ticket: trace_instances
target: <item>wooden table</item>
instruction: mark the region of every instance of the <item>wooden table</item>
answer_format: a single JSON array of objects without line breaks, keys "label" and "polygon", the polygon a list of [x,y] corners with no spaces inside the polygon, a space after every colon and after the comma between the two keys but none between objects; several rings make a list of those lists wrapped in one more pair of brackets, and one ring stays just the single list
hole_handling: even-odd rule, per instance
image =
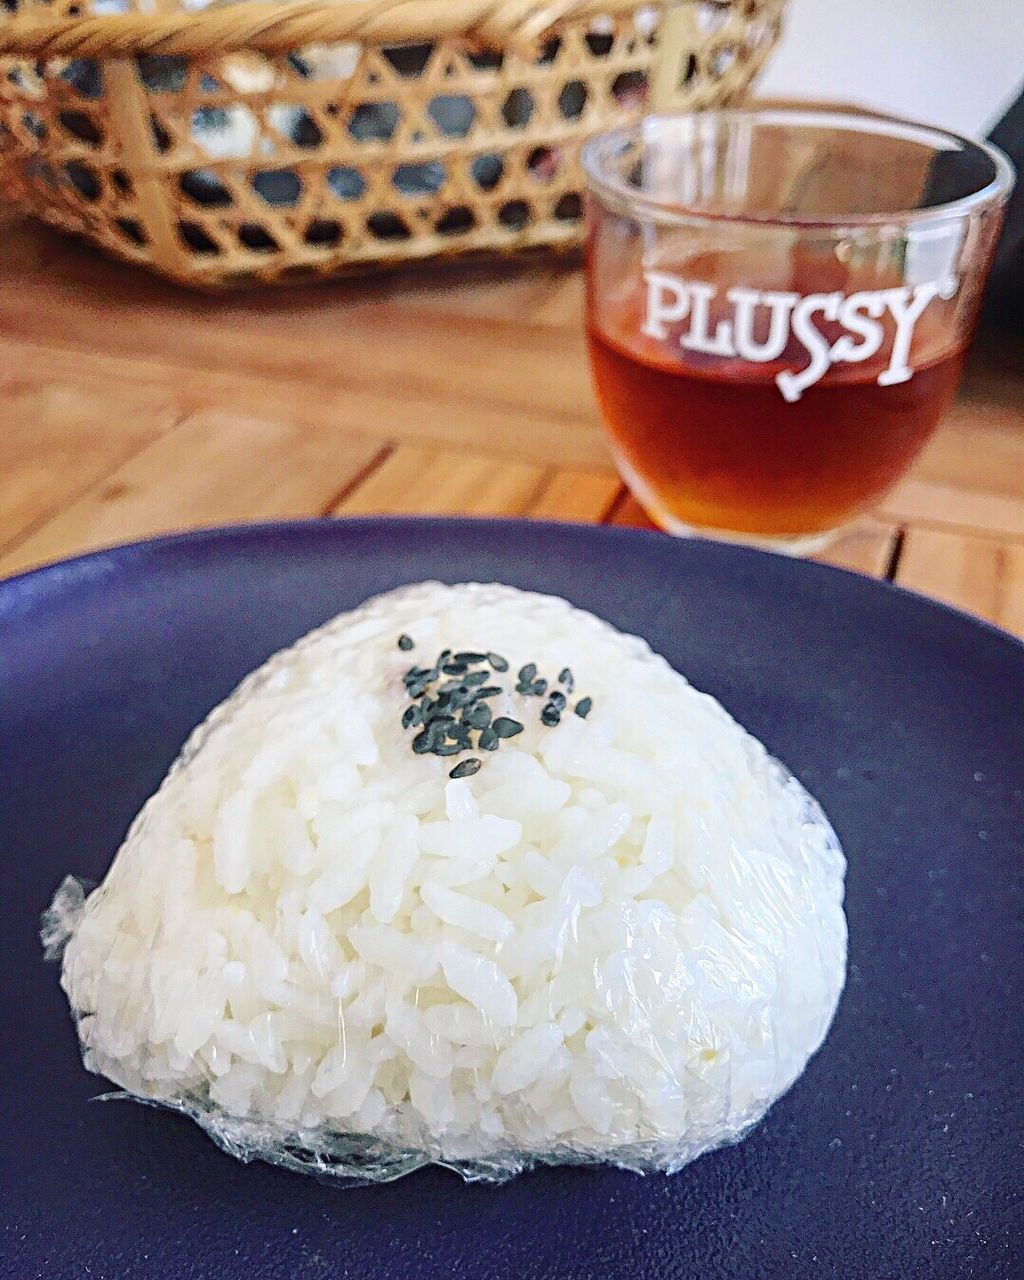
[{"label": "wooden table", "polygon": [[[369,280],[209,297],[193,294],[105,260],[89,248],[29,223],[7,222],[0,232],[0,576],[94,547],[190,526],[309,515],[397,512],[509,515],[633,525],[649,523],[614,473],[597,420],[583,348],[578,267],[545,259],[480,268],[430,268]],[[984,332],[955,407],[914,470],[878,513],[828,553],[829,560],[931,593],[1024,635],[1024,379],[1019,350]]]}]

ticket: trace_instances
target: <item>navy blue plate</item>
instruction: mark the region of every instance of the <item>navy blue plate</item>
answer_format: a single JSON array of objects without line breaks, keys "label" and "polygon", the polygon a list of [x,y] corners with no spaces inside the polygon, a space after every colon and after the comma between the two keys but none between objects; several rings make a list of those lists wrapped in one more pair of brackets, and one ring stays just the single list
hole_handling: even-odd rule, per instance
[{"label": "navy blue plate", "polygon": [[[1024,1272],[1021,1190],[1024,800],[1024,648],[1007,636],[926,600],[842,571],[722,546],[625,531],[510,522],[370,520],[286,525],[196,534],[101,553],[0,585],[0,853],[3,857],[4,1123],[0,1161],[0,1276],[54,1280],[308,1280],[346,1277],[572,1279],[659,1277],[1020,1277]],[[849,853],[850,976],[833,1031],[804,1076],[745,1143],[705,1157],[676,1177],[640,1178],[610,1169],[539,1170],[499,1190],[468,1185],[436,1169],[381,1188],[346,1190],[223,1155],[188,1120],[131,1104],[89,1102],[103,1084],[83,1071],[55,969],[41,962],[37,918],[66,870],[100,879],[132,815],[157,784],[190,728],[254,666],[316,624],[382,590],[427,577],[496,580],[561,595],[644,637],[767,743],[823,802]]]}]

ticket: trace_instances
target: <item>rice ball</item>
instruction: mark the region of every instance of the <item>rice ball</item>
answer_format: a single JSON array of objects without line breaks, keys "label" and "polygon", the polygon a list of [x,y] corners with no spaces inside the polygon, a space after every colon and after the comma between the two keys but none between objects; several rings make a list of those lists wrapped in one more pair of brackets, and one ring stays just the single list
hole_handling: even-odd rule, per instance
[{"label": "rice ball", "polygon": [[842,905],[845,858],[818,804],[713,698],[694,689],[645,643],[560,600],[499,585],[422,583],[380,596],[312,633],[256,670],[196,731],[130,830],[102,885],[87,897],[74,879],[63,883],[43,925],[77,1024],[85,1065],[133,1096],[188,1113],[231,1153],[326,1175],[384,1180],[433,1161],[496,1182],[536,1162],[605,1161],[640,1171],[676,1171],[706,1150],[738,1140],[795,1080],[826,1035],[845,978],[846,928]]}]

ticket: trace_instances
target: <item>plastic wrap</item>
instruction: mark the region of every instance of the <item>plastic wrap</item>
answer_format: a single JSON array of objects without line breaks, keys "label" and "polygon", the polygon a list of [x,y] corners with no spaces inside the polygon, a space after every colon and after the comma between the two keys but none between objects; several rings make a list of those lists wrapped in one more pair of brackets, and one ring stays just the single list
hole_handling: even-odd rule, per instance
[{"label": "plastic wrap", "polygon": [[[638,1172],[676,1171],[705,1151],[740,1139],[797,1077],[826,1034],[846,973],[842,851],[818,804],[712,699],[695,691],[644,644],[557,600],[498,587],[420,585],[373,600],[270,660],[201,725],[131,829],[104,883],[92,893],[68,876],[43,920],[43,942],[61,966],[86,1065],[135,1099],[188,1114],[228,1153],[346,1182],[384,1182],[433,1162],[471,1179],[499,1183],[536,1163],[607,1162]],[[458,759],[412,752],[406,724],[410,661],[471,643],[506,667],[489,671],[492,709],[523,726],[468,777],[449,778]],[[543,672],[568,691],[560,719],[541,715]],[[407,634],[417,647],[411,655],[395,644]],[[583,694],[591,714],[571,714]]]}]

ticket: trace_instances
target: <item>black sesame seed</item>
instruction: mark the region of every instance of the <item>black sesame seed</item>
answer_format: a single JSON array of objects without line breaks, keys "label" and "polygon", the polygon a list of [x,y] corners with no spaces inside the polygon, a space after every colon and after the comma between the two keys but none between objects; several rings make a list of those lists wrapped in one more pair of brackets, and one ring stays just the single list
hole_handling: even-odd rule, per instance
[{"label": "black sesame seed", "polygon": [[412,743],[412,748],[415,753],[420,754],[424,754],[429,752],[433,749],[432,736],[429,729],[422,731],[413,738]]},{"label": "black sesame seed", "polygon": [[468,669],[467,664],[459,661],[448,661],[441,666],[441,671],[445,674],[451,676],[460,676],[465,674]]},{"label": "black sesame seed", "polygon": [[556,690],[549,695],[548,705],[552,706],[560,712],[565,709],[566,703],[566,698],[564,694]]},{"label": "black sesame seed", "polygon": [[560,712],[550,701],[543,709],[541,713],[541,722],[546,726],[553,727],[559,723],[561,718]]},{"label": "black sesame seed", "polygon": [[414,642],[412,638],[406,634],[403,634],[399,636],[397,643],[399,649],[403,651],[411,651],[414,647]]},{"label": "black sesame seed", "polygon": [[439,745],[443,743],[447,737],[448,727],[452,722],[450,717],[434,718],[424,730],[427,740],[427,745],[424,749],[430,751],[436,751]]},{"label": "black sesame seed", "polygon": [[466,675],[463,680],[463,684],[468,687],[476,687],[484,684],[490,674],[488,671],[478,671]]},{"label": "black sesame seed", "polygon": [[402,717],[402,726],[407,729],[421,723],[422,719],[421,707],[414,705],[407,708]]},{"label": "black sesame seed", "polygon": [[497,750],[499,745],[499,737],[494,728],[489,726],[481,730],[478,741],[478,747],[483,750],[490,751]]},{"label": "black sesame seed", "polygon": [[472,665],[485,661],[487,657],[486,653],[481,653],[469,651],[455,653],[454,657],[455,661]]},{"label": "black sesame seed", "polygon": [[518,673],[518,679],[520,683],[527,684],[533,681],[537,673],[537,667],[535,663],[530,663],[523,666]]},{"label": "black sesame seed", "polygon": [[403,676],[403,681],[410,697],[416,699],[423,695],[431,679],[431,672],[425,669],[414,667]]},{"label": "black sesame seed", "polygon": [[474,695],[462,682],[453,681],[441,686],[439,697],[445,699],[446,705],[454,710],[464,706],[471,701]]},{"label": "black sesame seed", "polygon": [[492,652],[488,652],[486,658],[493,670],[499,672],[506,672],[509,667],[509,663],[502,655]]},{"label": "black sesame seed", "polygon": [[579,700],[574,709],[576,715],[582,718],[586,718],[591,711],[593,703],[592,698],[588,696]]},{"label": "black sesame seed", "polygon": [[509,717],[499,716],[493,723],[493,728],[499,738],[510,738],[517,735],[523,731],[523,723]]},{"label": "black sesame seed", "polygon": [[493,697],[503,692],[500,686],[487,686],[478,690],[476,694],[476,701]]},{"label": "black sesame seed", "polygon": [[558,682],[564,686],[569,693],[573,692],[574,688],[574,679],[573,674],[570,668],[566,667],[559,673]]},{"label": "black sesame seed", "polygon": [[535,681],[528,692],[533,696],[542,696],[547,691],[548,683],[546,679],[541,678]]},{"label": "black sesame seed", "polygon": [[453,779],[459,779],[471,776],[480,770],[482,763],[479,758],[471,757],[457,764],[449,773],[449,777]]},{"label": "black sesame seed", "polygon": [[475,703],[463,712],[463,721],[473,728],[483,729],[490,725],[492,714],[490,709],[485,703]]}]

